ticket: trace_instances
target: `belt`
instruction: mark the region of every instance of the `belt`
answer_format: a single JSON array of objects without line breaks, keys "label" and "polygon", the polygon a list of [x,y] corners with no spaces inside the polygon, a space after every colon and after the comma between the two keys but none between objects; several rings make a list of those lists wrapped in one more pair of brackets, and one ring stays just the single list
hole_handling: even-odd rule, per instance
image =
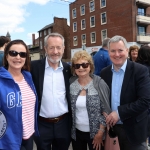
[{"label": "belt", "polygon": [[63,119],[67,113],[64,114],[58,117],[52,118],[45,118],[41,116],[39,116],[39,120],[41,121],[53,123],[56,123]]}]

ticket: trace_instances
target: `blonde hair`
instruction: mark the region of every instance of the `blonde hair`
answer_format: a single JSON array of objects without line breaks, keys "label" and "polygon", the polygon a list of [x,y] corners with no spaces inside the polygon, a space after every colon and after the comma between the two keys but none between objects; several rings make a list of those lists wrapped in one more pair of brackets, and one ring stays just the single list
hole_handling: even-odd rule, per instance
[{"label": "blonde hair", "polygon": [[71,69],[73,75],[75,75],[75,70],[74,65],[78,60],[82,59],[88,61],[88,62],[90,65],[90,75],[92,75],[94,71],[94,65],[93,60],[90,54],[88,54],[85,50],[81,50],[77,52],[76,52],[73,57],[71,61],[72,64]]}]

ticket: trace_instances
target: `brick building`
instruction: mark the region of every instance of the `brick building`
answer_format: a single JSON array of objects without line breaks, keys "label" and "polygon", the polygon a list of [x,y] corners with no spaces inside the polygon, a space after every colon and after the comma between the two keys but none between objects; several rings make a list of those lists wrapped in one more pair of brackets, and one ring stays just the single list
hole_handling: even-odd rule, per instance
[{"label": "brick building", "polygon": [[84,46],[86,46],[86,50],[90,53],[93,51],[98,50],[100,47],[104,38],[109,37],[111,37],[115,35],[119,35],[123,36],[127,39],[129,46],[135,44],[139,45],[142,44],[149,43],[150,41],[150,0],[77,0],[70,4],[70,27],[71,47],[71,51],[75,51],[78,50],[83,49]]},{"label": "brick building", "polygon": [[60,33],[64,38],[65,40],[65,48],[64,52],[63,59],[66,61],[70,60],[71,55],[70,52],[70,32],[69,34],[70,29],[68,28],[70,28],[67,24],[67,19],[63,18],[60,18],[54,17],[54,22],[48,25],[47,25],[38,31],[39,33],[39,42],[40,54],[43,56],[45,56],[44,43],[44,39],[49,33],[54,32]]}]

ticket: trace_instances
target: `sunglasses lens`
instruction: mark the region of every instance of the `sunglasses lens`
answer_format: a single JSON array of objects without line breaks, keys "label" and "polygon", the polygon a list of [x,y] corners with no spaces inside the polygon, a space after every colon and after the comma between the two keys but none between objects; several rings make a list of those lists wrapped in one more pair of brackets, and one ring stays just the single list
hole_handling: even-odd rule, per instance
[{"label": "sunglasses lens", "polygon": [[80,64],[74,64],[74,68],[77,69],[81,68],[80,67]]},{"label": "sunglasses lens", "polygon": [[20,57],[25,58],[26,58],[26,52],[20,52],[19,55],[20,53]]},{"label": "sunglasses lens", "polygon": [[85,63],[81,64],[83,68],[88,68],[89,64],[90,63]]},{"label": "sunglasses lens", "polygon": [[15,51],[10,51],[8,52],[10,56],[15,57],[19,54],[21,56],[19,57],[26,58],[26,52],[21,52],[19,53]]},{"label": "sunglasses lens", "polygon": [[82,68],[88,68],[89,64],[90,63],[84,63],[80,64],[74,64],[74,68],[77,69],[81,68],[79,67],[82,66]]},{"label": "sunglasses lens", "polygon": [[10,56],[14,57],[18,55],[19,54],[15,51],[10,51],[8,52]]}]

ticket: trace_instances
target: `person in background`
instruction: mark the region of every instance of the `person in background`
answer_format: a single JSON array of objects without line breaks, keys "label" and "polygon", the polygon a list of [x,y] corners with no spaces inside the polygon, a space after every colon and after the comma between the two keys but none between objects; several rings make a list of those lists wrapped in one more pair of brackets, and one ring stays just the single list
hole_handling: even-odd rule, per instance
[{"label": "person in background", "polygon": [[3,62],[4,50],[6,46],[8,43],[9,41],[10,43],[10,39],[4,36],[0,36],[0,67],[3,66]]},{"label": "person in background", "polygon": [[93,58],[94,62],[95,70],[94,69],[94,74],[100,76],[100,73],[103,68],[109,66],[107,65],[111,65],[112,63],[109,57],[108,50],[108,45],[107,47],[110,38],[107,38],[103,40],[102,44],[102,48],[100,48],[100,50],[95,54]]},{"label": "person in background", "polygon": [[136,45],[132,45],[134,46],[130,46],[129,49],[129,60],[134,61],[136,61],[137,56],[138,58],[138,53],[139,47]]},{"label": "person in background", "polygon": [[108,49],[109,55],[112,62],[112,65],[105,68],[101,71],[101,77],[106,83],[109,87],[111,92],[111,107],[112,111],[106,118],[106,123],[111,126],[114,126],[114,130],[118,137],[120,148],[122,150],[146,150],[147,148],[146,142],[148,127],[148,112],[150,101],[150,96],[149,92],[150,86],[150,80],[149,73],[147,67],[129,60],[128,59],[128,53],[127,42],[125,38],[121,36],[113,36],[109,41],[108,45]]},{"label": "person in background", "polygon": [[31,62],[31,72],[35,86],[37,91],[39,103],[39,114],[38,123],[39,127],[40,137],[39,139],[35,139],[35,141],[39,150],[51,150],[51,146],[53,150],[68,150],[69,144],[70,146],[71,136],[71,116],[70,114],[71,110],[69,98],[69,79],[71,75],[70,65],[66,63],[61,61],[64,51],[64,37],[61,35],[57,33],[51,33],[45,37],[45,48],[46,58],[39,60]]},{"label": "person in background", "polygon": [[[142,46],[141,46],[138,52],[138,56],[136,60],[136,62],[141,64],[147,67],[149,71],[149,77],[150,75],[150,46],[148,45],[144,45]],[[150,109],[149,110],[149,117],[148,132],[148,137],[149,135],[150,136]],[[147,145],[150,146],[150,137],[148,138]]]},{"label": "person in background", "polygon": [[77,76],[75,76],[71,77],[70,82],[70,95],[72,114],[72,142],[73,150],[87,150],[87,145],[88,143],[89,150],[99,150],[100,146],[101,145],[103,141],[103,137],[106,125],[105,118],[102,113],[104,112],[108,114],[111,112],[109,104],[109,94],[110,92],[108,87],[106,84],[99,76],[93,75],[94,67],[93,61],[91,56],[87,52],[82,50],[75,53],[72,59],[72,73]]},{"label": "person in background", "polygon": [[30,68],[30,64],[29,51],[25,43],[21,40],[14,40],[10,42],[9,42],[5,48],[4,53],[4,67],[0,67],[0,124],[0,149],[11,150],[20,150],[21,147],[23,147],[27,150],[32,150],[33,148],[33,136],[34,132],[38,136],[37,117],[37,112],[38,108],[37,97],[34,85],[32,81],[32,78],[30,72],[29,74]]}]

